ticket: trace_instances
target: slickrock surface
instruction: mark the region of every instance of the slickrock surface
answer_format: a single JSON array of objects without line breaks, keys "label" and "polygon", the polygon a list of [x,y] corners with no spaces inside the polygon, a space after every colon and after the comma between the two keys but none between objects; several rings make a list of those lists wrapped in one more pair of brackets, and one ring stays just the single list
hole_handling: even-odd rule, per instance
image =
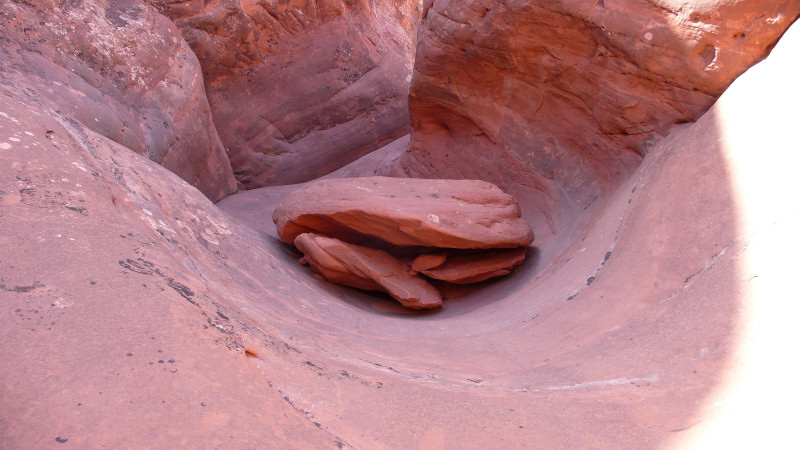
[{"label": "slickrock surface", "polygon": [[406,135],[390,143],[323,177],[321,179],[334,178],[351,178],[373,176],[391,176],[395,168],[396,162],[407,150],[410,139],[410,135]]},{"label": "slickrock surface", "polygon": [[[301,255],[278,239],[271,219],[275,205],[297,185],[240,192],[213,205],[202,193],[134,149],[139,114],[114,105],[129,100],[81,84],[107,86],[71,54],[71,30],[102,25],[125,2],[29,2],[0,1],[0,169],[0,446],[12,448],[76,447],[223,448],[301,447],[306,448],[521,448],[535,443],[547,448],[765,448],[797,445],[795,416],[780,413],[797,405],[797,385],[783,378],[796,372],[792,344],[799,341],[796,268],[792,258],[800,252],[800,218],[792,199],[798,197],[797,106],[800,102],[800,28],[793,26],[766,60],[742,75],[698,121],[660,131],[668,135],[652,146],[628,178],[621,174],[586,211],[584,224],[530,211],[550,192],[526,175],[517,179],[524,216],[550,217],[553,231],[529,250],[528,261],[510,276],[454,300],[436,314],[408,310],[390,299],[324,282],[296,262]],[[792,3],[665,2],[610,5],[601,1],[580,7],[615,10],[619,19],[641,27],[640,15],[657,5],[677,21],[676,36],[720,39],[719,57],[747,46],[749,36],[767,46],[793,18]],[[529,156],[505,153],[523,147],[486,145],[483,153],[464,151],[463,160],[431,167],[442,172],[499,166],[509,178]],[[493,23],[490,7],[482,26],[493,36],[550,21],[547,9],[527,23]],[[597,85],[603,78],[581,78],[592,71],[578,70],[549,78],[557,86]],[[583,123],[567,109],[548,108],[550,120],[580,134]],[[548,30],[566,43],[592,23],[578,19]],[[538,169],[570,180],[569,170],[607,173],[604,167],[547,165],[547,158]],[[478,94],[462,87],[466,79],[452,71],[453,104]],[[545,207],[569,211],[581,200],[557,193]],[[88,67],[136,45],[143,37],[110,48]],[[641,33],[610,33],[595,28],[595,35],[625,41]],[[609,58],[621,73],[640,73],[621,58]],[[720,33],[739,23],[747,32],[742,40]],[[173,91],[190,98],[197,84],[176,83]],[[16,11],[54,11],[41,23]],[[597,120],[615,122],[621,117],[598,106]],[[462,59],[459,48],[449,48],[460,67],[484,67]],[[128,132],[94,122],[121,124],[135,136],[125,148]],[[522,119],[504,121],[511,137]],[[461,111],[478,121],[485,113],[471,108]],[[760,12],[744,20],[736,13],[749,8]],[[118,62],[126,81],[135,68]],[[522,1],[485,3],[516,8]],[[536,49],[560,57],[557,46]],[[76,62],[63,71],[52,61]],[[510,63],[526,63],[517,54],[508,54]],[[507,56],[499,45],[484,51]],[[183,2],[184,8],[201,8],[201,2]],[[696,30],[677,27],[693,19]],[[562,2],[548,8],[565,8],[578,3]],[[467,136],[452,127],[453,140]],[[421,55],[420,66],[434,60]]]},{"label": "slickrock surface", "polygon": [[673,124],[696,120],[740,73],[767,54],[778,37],[799,16],[800,4],[797,0],[762,1],[715,0],[711,1],[566,1],[427,0],[419,33],[416,67],[409,98],[413,129],[410,152],[399,161],[406,174],[416,177],[478,178],[493,182],[526,204],[532,211],[530,220],[540,243],[545,244],[575,223],[589,219],[583,211],[630,176],[654,141],[666,134]]},{"label": "slickrock surface", "polygon": [[[99,447],[262,447],[266,443],[317,447],[334,446],[340,440],[315,425],[291,405],[295,394],[273,386],[259,367],[266,358],[291,356],[271,324],[261,323],[242,301],[257,305],[294,277],[283,270],[274,255],[279,253],[219,211],[205,196],[164,168],[45,105],[29,99],[24,102],[0,94],[0,244],[0,446],[10,448]],[[248,345],[256,345],[249,359],[243,351]]]},{"label": "slickrock surface", "polygon": [[235,191],[236,185],[228,159],[212,120],[197,59],[172,22],[149,6],[133,0],[92,0],[24,2],[0,0],[0,93],[20,101],[50,109],[63,121],[77,121],[92,130],[166,167],[215,201]]},{"label": "slickrock surface", "polygon": [[421,0],[381,1],[354,0],[290,1],[267,0],[263,1],[235,0],[198,1],[166,0],[151,2],[173,19],[200,60],[214,119],[238,180],[248,188],[303,182],[325,175],[409,132],[408,92],[413,68],[417,24],[421,8]]},{"label": "slickrock surface", "polygon": [[[316,407],[314,416],[364,446],[375,442],[414,448],[496,447],[498,442],[515,448],[538,442],[550,447],[689,447],[718,448],[795,442],[791,416],[763,414],[790,405],[797,388],[775,381],[775,374],[793,372],[794,360],[782,356],[788,342],[797,342],[797,303],[784,301],[796,290],[796,275],[786,256],[800,252],[800,218],[784,199],[797,194],[794,109],[799,102],[797,57],[800,46],[800,28],[794,26],[765,61],[744,74],[697,123],[680,126],[650,151],[632,177],[602,203],[564,252],[554,257],[534,250],[519,271],[483,289],[451,301],[433,316],[414,316],[373,297],[318,281],[316,302],[297,292],[286,302],[312,330],[303,342],[332,357],[311,359],[316,366],[293,372],[290,386],[301,389],[308,405],[348,396],[347,406]],[[274,236],[272,210],[295,186],[241,192],[218,203],[220,208],[256,228],[264,236]],[[382,389],[363,391],[349,377],[366,377],[383,382]],[[287,266],[300,268],[293,253],[285,256]],[[298,271],[299,281],[312,277]]]},{"label": "slickrock surface", "polygon": [[433,309],[442,307],[442,297],[435,288],[417,276],[410,275],[408,266],[388,253],[380,250],[349,244],[336,239],[312,233],[305,233],[297,237],[294,242],[295,246],[304,253],[305,259],[315,271],[322,275],[328,281],[367,290],[376,290],[386,292],[406,307],[417,309]]},{"label": "slickrock surface", "polygon": [[529,245],[534,239],[533,231],[523,218],[517,201],[492,184],[476,180],[439,180],[403,179],[384,177],[364,177],[366,178],[320,180],[309,184],[288,195],[275,210],[273,220],[280,236],[286,243],[292,243],[297,236],[306,232],[315,232],[353,243],[362,242],[363,236],[398,246],[413,246],[474,249],[520,247]]}]

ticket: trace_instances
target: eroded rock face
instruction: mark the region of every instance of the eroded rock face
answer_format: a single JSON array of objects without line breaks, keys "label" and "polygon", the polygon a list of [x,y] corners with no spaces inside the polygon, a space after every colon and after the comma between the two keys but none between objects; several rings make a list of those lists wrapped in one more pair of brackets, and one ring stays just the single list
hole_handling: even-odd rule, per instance
[{"label": "eroded rock face", "polygon": [[493,182],[528,204],[540,243],[547,242],[586,208],[628,176],[652,142],[674,124],[695,120],[742,71],[766,55],[776,40],[798,15],[800,3],[793,0],[775,1],[606,2],[564,1],[426,0],[410,97],[413,132],[410,152],[400,160],[405,173],[422,177],[478,178]]},{"label": "eroded rock face", "polygon": [[530,245],[534,238],[530,225],[523,219],[517,201],[493,184],[477,180],[446,180],[402,179],[386,177],[364,177],[366,178],[320,180],[309,184],[289,194],[276,209],[273,218],[281,238],[289,244],[301,233],[315,232],[354,243],[360,242],[366,239],[395,246],[413,246],[467,249],[510,248]]},{"label": "eroded rock face", "polygon": [[324,175],[408,133],[407,95],[412,70],[417,18],[421,9],[420,0],[370,2],[365,0],[287,1],[216,0],[211,2],[151,1],[175,21],[200,60],[215,121],[237,177],[248,188],[302,182]]},{"label": "eroded rock face", "polygon": [[171,170],[214,201],[236,191],[236,183],[226,154],[213,124],[197,59],[172,22],[152,8],[137,1],[120,0],[108,1],[98,0],[19,2],[1,0],[0,5],[0,90],[10,97],[58,110],[66,120],[74,120]]}]

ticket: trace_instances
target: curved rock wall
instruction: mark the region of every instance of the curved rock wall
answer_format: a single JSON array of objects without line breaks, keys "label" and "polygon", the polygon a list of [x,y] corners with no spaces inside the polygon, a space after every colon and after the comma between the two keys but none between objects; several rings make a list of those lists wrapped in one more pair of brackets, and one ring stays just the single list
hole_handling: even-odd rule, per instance
[{"label": "curved rock wall", "polygon": [[212,120],[197,59],[172,22],[152,8],[136,1],[118,0],[93,0],[17,2],[2,0],[0,4],[0,76],[5,94],[23,101],[43,103],[57,109],[65,120],[76,120],[93,130],[168,168],[215,201],[237,190],[225,150],[222,146]]},{"label": "curved rock wall", "polygon": [[[210,447],[467,448],[471,447],[630,448],[697,445],[704,448],[762,447],[796,442],[794,416],[780,412],[793,406],[793,385],[779,378],[796,370],[786,344],[797,341],[794,256],[799,252],[796,172],[799,27],[790,30],[768,59],[741,76],[696,123],[676,126],[641,158],[632,150],[575,156],[575,168],[553,165],[553,178],[519,196],[558,211],[578,208],[585,192],[608,192],[557,257],[547,260],[542,249],[532,248],[526,264],[510,277],[450,301],[436,314],[409,313],[384,297],[329,285],[296,264],[299,254],[277,240],[271,210],[294,186],[246,190],[215,205],[171,172],[129,149],[149,155],[135,100],[148,101],[133,67],[119,62],[121,76],[85,68],[109,66],[73,49],[81,31],[116,20],[112,6],[129,5],[123,1],[103,3],[16,3],[0,0],[0,58],[0,362],[0,427],[4,446],[16,448],[68,447]],[[521,187],[547,166],[504,165],[513,147],[484,146],[485,158],[465,130],[453,127],[448,133],[463,146],[437,160],[416,146],[405,162],[406,168],[445,176],[476,174],[498,177]],[[344,169],[348,174],[384,172],[386,161],[370,157]],[[571,171],[611,176],[586,179],[587,186],[559,192],[556,181],[571,180]],[[583,116],[564,105],[564,115],[550,115],[563,131]],[[450,97],[455,104],[441,108],[442,124],[476,125],[454,119],[460,100]],[[116,37],[116,27],[100,28],[99,39],[81,41],[93,47]],[[791,22],[796,1],[770,20]],[[157,23],[163,20],[141,5],[130,7]],[[476,120],[497,109],[490,109],[466,111]],[[450,150],[442,130],[434,136],[445,145],[428,151]],[[540,190],[556,190],[548,207]],[[395,158],[397,144],[380,153]],[[177,93],[196,92],[191,82]],[[127,8],[120,20],[135,22]],[[122,50],[139,49],[134,38]]]},{"label": "curved rock wall", "polygon": [[541,244],[562,231],[603,194],[617,187],[635,168],[653,141],[664,135],[673,124],[695,120],[740,73],[767,54],[774,42],[800,13],[800,2],[789,0],[775,2],[753,1],[551,1],[473,0],[462,2],[431,0],[425,2],[410,98],[413,131],[410,151],[400,162],[401,169],[412,176],[486,179],[497,184],[518,198],[528,199],[530,218]]},{"label": "curved rock wall", "polygon": [[407,133],[409,121],[407,99],[412,70],[416,25],[421,6],[418,0],[368,2],[364,0],[251,1],[247,0],[215,0],[210,2],[192,1],[151,2],[174,20],[200,60],[215,121],[237,177],[247,188],[302,182],[327,174]]}]

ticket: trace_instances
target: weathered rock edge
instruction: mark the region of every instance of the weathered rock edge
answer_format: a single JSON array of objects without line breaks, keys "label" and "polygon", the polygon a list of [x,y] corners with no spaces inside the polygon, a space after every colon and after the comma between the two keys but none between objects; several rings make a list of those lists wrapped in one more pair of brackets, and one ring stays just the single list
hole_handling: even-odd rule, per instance
[{"label": "weathered rock edge", "polygon": [[476,180],[449,180],[403,179],[384,177],[321,180],[307,185],[288,195],[275,211],[272,217],[283,242],[291,243],[302,233],[314,232],[337,238],[349,243],[360,243],[366,239],[398,246],[413,246],[464,249],[511,248],[527,246],[533,242],[534,234],[529,225],[522,217],[519,205],[513,196],[505,193],[492,183]]}]

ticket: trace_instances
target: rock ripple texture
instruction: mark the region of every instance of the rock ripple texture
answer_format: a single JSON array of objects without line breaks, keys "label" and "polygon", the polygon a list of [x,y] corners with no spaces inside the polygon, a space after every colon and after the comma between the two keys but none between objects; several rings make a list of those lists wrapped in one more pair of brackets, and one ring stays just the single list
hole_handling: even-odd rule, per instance
[{"label": "rock ripple texture", "polygon": [[[306,255],[301,263],[307,263],[327,281],[363,289],[385,291],[406,307],[427,309],[442,307],[441,296],[420,274],[436,279],[458,284],[468,284],[508,274],[525,260],[525,247],[535,239],[530,226],[522,217],[517,201],[493,184],[477,180],[438,180],[368,177],[362,178],[322,180],[305,186],[288,195],[275,210],[273,218],[282,241],[293,244]],[[452,255],[445,252],[430,253],[432,249],[449,249]],[[473,249],[467,254],[457,254],[458,250]],[[393,254],[402,255],[408,263]]]}]

